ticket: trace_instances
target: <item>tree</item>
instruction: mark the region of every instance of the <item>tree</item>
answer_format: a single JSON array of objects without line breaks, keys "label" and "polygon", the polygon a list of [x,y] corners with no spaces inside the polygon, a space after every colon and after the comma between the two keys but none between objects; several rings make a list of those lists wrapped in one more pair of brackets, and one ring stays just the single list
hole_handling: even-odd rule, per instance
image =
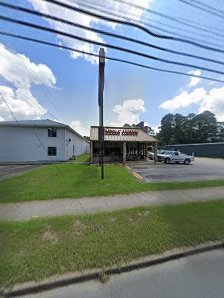
[{"label": "tree", "polygon": [[173,117],[173,124],[175,129],[174,130],[174,135],[175,143],[185,143],[188,138],[189,131],[188,133],[189,122],[187,118],[180,114],[175,114]]},{"label": "tree", "polygon": [[218,140],[217,139],[218,132],[217,129],[217,122],[215,116],[212,112],[208,111],[205,111],[202,113],[194,116],[191,120],[191,138],[192,142],[197,143],[209,142]]},{"label": "tree", "polygon": [[224,122],[217,122],[217,124],[218,136],[217,141],[222,142],[224,141]]},{"label": "tree", "polygon": [[84,138],[88,141],[90,141],[90,137],[88,136],[83,136],[83,138]]},{"label": "tree", "polygon": [[175,132],[175,128],[174,115],[172,114],[168,114],[164,116],[161,121],[160,131],[157,135],[158,138],[161,143],[165,145],[166,144],[174,144],[175,142],[175,136],[174,138]]},{"label": "tree", "polygon": [[130,126],[127,122],[126,125],[125,123],[123,127],[126,128],[131,128],[131,124]]},{"label": "tree", "polygon": [[217,128],[217,122],[214,114],[209,111],[206,111],[202,113],[197,115],[192,113],[187,116],[184,116],[180,114],[168,114],[163,117],[161,121],[161,129],[157,136],[159,140],[163,145],[170,144],[196,143],[209,142],[214,142],[220,140],[219,134]]}]

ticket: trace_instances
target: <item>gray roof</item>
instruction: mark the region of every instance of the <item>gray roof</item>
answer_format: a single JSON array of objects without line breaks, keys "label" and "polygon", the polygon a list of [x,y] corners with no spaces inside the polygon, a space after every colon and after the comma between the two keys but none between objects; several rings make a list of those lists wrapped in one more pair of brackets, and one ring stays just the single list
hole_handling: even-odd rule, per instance
[{"label": "gray roof", "polygon": [[39,120],[27,120],[9,121],[0,121],[0,126],[25,126],[32,127],[30,126],[46,127],[50,126],[51,127],[67,127],[68,125],[47,119],[43,119]]},{"label": "gray roof", "polygon": [[84,140],[88,143],[90,143],[78,133],[74,130],[68,125],[58,122],[47,119],[41,119],[39,120],[27,120],[9,121],[0,121],[0,127],[3,126],[12,126],[19,127],[17,126],[24,127],[50,127],[61,128],[65,128],[73,133]]},{"label": "gray roof", "polygon": [[[132,142],[154,142],[158,141],[154,137],[149,135],[143,131],[139,128],[134,128],[114,127],[104,127],[105,130],[109,129],[110,130],[114,130],[126,131],[130,130],[139,132],[135,135],[124,135],[121,133],[117,135],[109,135],[105,134],[104,139],[106,141],[113,141],[117,142],[121,141]],[[93,141],[98,141],[98,126],[91,126],[90,135],[90,140]]]}]

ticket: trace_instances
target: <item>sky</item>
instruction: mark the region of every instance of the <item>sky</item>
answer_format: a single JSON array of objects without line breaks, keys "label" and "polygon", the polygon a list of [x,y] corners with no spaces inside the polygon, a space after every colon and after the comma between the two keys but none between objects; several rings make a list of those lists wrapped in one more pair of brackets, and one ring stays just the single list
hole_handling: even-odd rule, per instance
[{"label": "sky", "polygon": [[[0,35],[0,121],[8,120],[37,119],[49,119],[65,123],[69,125],[82,135],[89,135],[91,125],[98,125],[99,121],[98,100],[98,59],[59,48],[47,46]],[[191,113],[200,113],[208,109],[215,114],[218,121],[224,121],[224,84],[197,78],[151,70],[112,61],[106,60],[105,71],[104,110],[104,126],[122,126],[126,123],[133,124],[143,121],[152,128],[158,130],[162,117],[168,113],[180,113],[184,115]],[[184,36],[188,39],[198,40],[205,45],[223,49],[224,23],[222,18],[197,9],[187,5],[178,0],[134,0],[130,2],[183,21],[189,20],[192,26],[200,26],[201,30],[172,21],[155,14],[150,13],[113,0],[105,0],[103,6],[101,0],[62,0],[84,9],[83,4],[99,5],[110,12],[118,14],[122,13],[139,21],[150,23],[147,27],[153,32],[169,35],[161,30],[171,31],[173,36]],[[217,71],[224,72],[223,65],[173,54],[77,28],[44,18],[23,13],[0,7],[1,15],[30,22],[55,29],[67,32],[99,42],[112,44],[164,59],[191,64],[196,67],[186,67],[169,64],[110,49],[105,47],[106,55],[168,70],[180,71],[186,74],[192,74],[206,76],[224,81],[224,75],[201,70],[200,67],[206,67]],[[17,0],[16,4],[25,7],[56,16],[87,26],[123,35],[173,50],[179,51],[223,62],[224,54],[204,49],[184,43],[154,37],[136,28],[104,21],[96,18],[65,9],[41,0]],[[94,53],[99,53],[99,47],[55,34],[25,27],[0,20],[0,30],[56,43],[65,46]],[[204,0],[204,3],[224,12],[224,0]],[[14,5],[15,1],[3,1]]]}]

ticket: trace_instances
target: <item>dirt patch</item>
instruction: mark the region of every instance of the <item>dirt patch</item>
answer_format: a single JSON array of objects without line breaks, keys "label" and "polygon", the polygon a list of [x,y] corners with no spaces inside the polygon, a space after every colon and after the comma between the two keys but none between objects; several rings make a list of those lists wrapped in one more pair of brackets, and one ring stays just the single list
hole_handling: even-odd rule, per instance
[{"label": "dirt patch", "polygon": [[86,229],[87,228],[85,224],[79,220],[76,220],[74,224],[73,225],[73,233],[77,236],[81,235]]},{"label": "dirt patch", "polygon": [[42,237],[42,241],[49,241],[53,243],[53,244],[57,244],[59,242],[59,238],[57,234],[58,233],[56,233],[53,231],[51,226],[49,225],[48,224],[47,229],[43,234]]},{"label": "dirt patch", "polygon": [[150,214],[151,213],[147,210],[143,211],[145,212],[139,212],[138,215],[142,217],[148,217]]},{"label": "dirt patch", "polygon": [[133,225],[137,224],[139,220],[138,219],[137,217],[133,217],[129,216],[127,219],[127,221],[129,225]]}]

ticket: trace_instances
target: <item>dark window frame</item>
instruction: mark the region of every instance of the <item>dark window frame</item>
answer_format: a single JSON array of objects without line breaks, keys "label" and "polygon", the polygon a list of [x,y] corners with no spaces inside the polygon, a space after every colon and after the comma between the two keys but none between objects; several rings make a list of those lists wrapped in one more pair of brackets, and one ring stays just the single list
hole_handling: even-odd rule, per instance
[{"label": "dark window frame", "polygon": [[48,137],[57,137],[57,128],[55,128],[51,127],[53,128],[48,128]]},{"label": "dark window frame", "polygon": [[48,148],[48,156],[57,156],[57,147],[51,147],[53,146],[49,147]]}]

